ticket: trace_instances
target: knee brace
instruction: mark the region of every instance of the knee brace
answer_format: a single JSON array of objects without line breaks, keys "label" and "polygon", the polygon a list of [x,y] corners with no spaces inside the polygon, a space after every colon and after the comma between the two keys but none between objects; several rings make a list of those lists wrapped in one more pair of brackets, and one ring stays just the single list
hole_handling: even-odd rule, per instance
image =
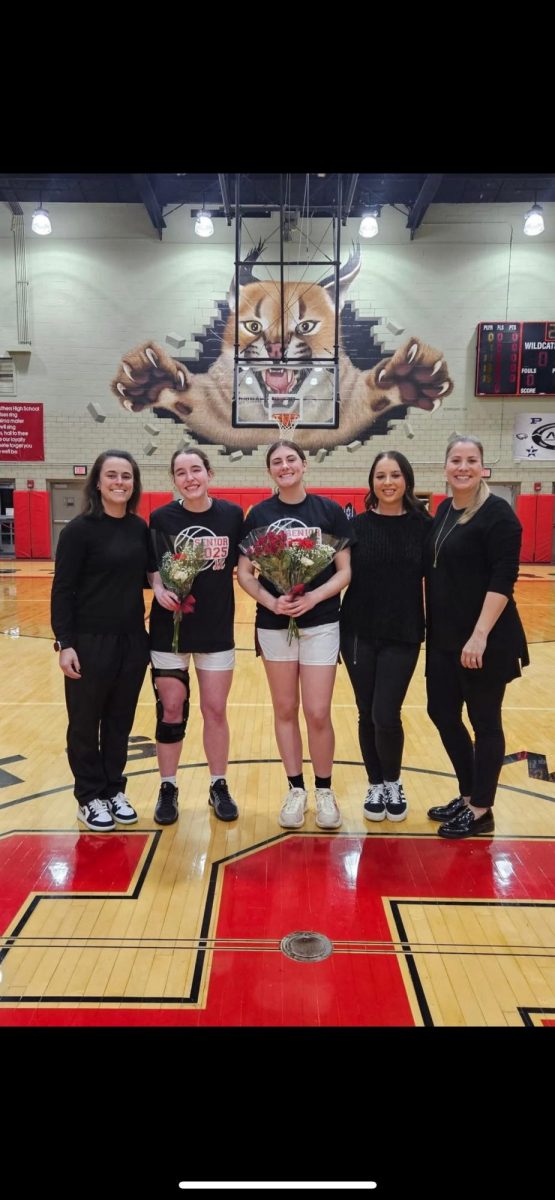
[{"label": "knee brace", "polygon": [[[163,744],[169,744],[179,742],[183,740],[189,716],[190,706],[190,686],[189,671],[182,669],[166,669],[151,667],[151,677],[156,703],[156,713],[157,719],[155,736],[157,741]],[[164,721],[164,707],[157,690],[156,681],[160,677],[174,677],[184,684],[185,690],[185,696],[183,704],[183,712],[181,721],[176,723],[169,723]]]}]

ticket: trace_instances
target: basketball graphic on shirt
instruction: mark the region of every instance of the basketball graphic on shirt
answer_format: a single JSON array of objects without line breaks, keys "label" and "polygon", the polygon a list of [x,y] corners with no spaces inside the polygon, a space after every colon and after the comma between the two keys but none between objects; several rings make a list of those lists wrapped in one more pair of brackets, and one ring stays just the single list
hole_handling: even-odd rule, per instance
[{"label": "basketball graphic on shirt", "polygon": [[296,517],[290,517],[281,518],[271,523],[268,528],[271,532],[303,530],[304,535],[312,537],[318,545],[321,543],[321,528],[308,525]]},{"label": "basketball graphic on shirt", "polygon": [[181,553],[186,543],[191,542],[202,542],[206,560],[201,572],[212,568],[216,570],[223,570],[229,551],[229,537],[217,535],[207,527],[198,525],[185,528],[176,536],[174,547],[175,553]]}]

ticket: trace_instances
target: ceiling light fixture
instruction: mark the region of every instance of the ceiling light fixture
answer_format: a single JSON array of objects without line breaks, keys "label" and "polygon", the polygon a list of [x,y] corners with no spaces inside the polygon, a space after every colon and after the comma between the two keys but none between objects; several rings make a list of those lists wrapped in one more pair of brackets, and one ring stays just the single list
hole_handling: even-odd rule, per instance
[{"label": "ceiling light fixture", "polygon": [[32,231],[41,236],[49,235],[52,231],[51,221],[49,217],[48,210],[42,207],[42,197],[39,200],[39,207],[33,212],[31,225]]},{"label": "ceiling light fixture", "polygon": [[205,238],[212,236],[214,232],[214,227],[211,214],[203,210],[197,214],[194,229],[195,234],[200,237]]},{"label": "ceiling light fixture", "polygon": [[535,202],[529,211],[525,214],[524,223],[524,233],[528,236],[536,236],[544,231],[544,227],[543,209],[541,205]]},{"label": "ceiling light fixture", "polygon": [[369,239],[375,237],[379,232],[379,228],[378,219],[380,215],[380,209],[376,207],[364,213],[359,228],[359,236]]}]

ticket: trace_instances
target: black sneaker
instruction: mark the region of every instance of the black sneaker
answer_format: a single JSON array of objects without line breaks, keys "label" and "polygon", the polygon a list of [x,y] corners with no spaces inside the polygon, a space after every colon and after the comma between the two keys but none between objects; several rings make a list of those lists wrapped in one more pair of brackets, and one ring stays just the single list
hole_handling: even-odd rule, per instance
[{"label": "black sneaker", "polygon": [[385,782],[384,786],[386,814],[387,820],[394,822],[399,822],[405,820],[408,810],[408,803],[405,796],[402,784],[398,781],[394,782]]},{"label": "black sneaker", "polygon": [[163,782],[161,785],[154,815],[154,821],[161,825],[172,825],[178,818],[178,788],[169,782]]},{"label": "black sneaker", "polygon": [[236,819],[239,815],[237,806],[231,796],[229,792],[226,780],[222,778],[215,781],[215,783],[210,785],[209,792],[209,803],[214,809],[216,817],[224,821],[230,821]]}]

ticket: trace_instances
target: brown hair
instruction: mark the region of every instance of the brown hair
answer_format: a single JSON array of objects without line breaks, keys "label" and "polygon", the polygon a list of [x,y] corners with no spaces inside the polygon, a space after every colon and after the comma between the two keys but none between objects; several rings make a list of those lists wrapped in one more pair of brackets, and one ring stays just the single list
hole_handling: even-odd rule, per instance
[{"label": "brown hair", "polygon": [[380,461],[386,458],[392,458],[398,465],[405,481],[406,489],[402,499],[405,511],[425,511],[425,503],[414,496],[415,481],[413,469],[408,459],[400,452],[394,450],[380,452],[374,460],[370,469],[368,481],[369,490],[364,500],[364,504],[367,511],[374,508],[377,503],[377,498],[373,490],[373,482],[376,469]]},{"label": "brown hair", "polygon": [[271,457],[276,450],[281,447],[291,448],[299,457],[304,464],[306,461],[306,456],[303,449],[296,443],[292,441],[284,439],[278,439],[269,448],[266,457],[266,465],[269,470]]},{"label": "brown hair", "polygon": [[173,479],[175,463],[178,457],[182,455],[195,455],[201,460],[208,473],[212,472],[211,465],[207,455],[203,451],[198,448],[184,448],[176,450],[173,454],[170,465],[170,474]]},{"label": "brown hair", "polygon": [[103,515],[104,509],[98,486],[101,469],[108,458],[118,458],[123,459],[131,465],[133,473],[133,490],[130,498],[127,502],[126,509],[127,514],[136,512],[142,491],[140,472],[137,462],[128,451],[116,449],[109,449],[98,456],[89,473],[83,489],[82,511],[83,515],[90,515],[99,517]]}]

